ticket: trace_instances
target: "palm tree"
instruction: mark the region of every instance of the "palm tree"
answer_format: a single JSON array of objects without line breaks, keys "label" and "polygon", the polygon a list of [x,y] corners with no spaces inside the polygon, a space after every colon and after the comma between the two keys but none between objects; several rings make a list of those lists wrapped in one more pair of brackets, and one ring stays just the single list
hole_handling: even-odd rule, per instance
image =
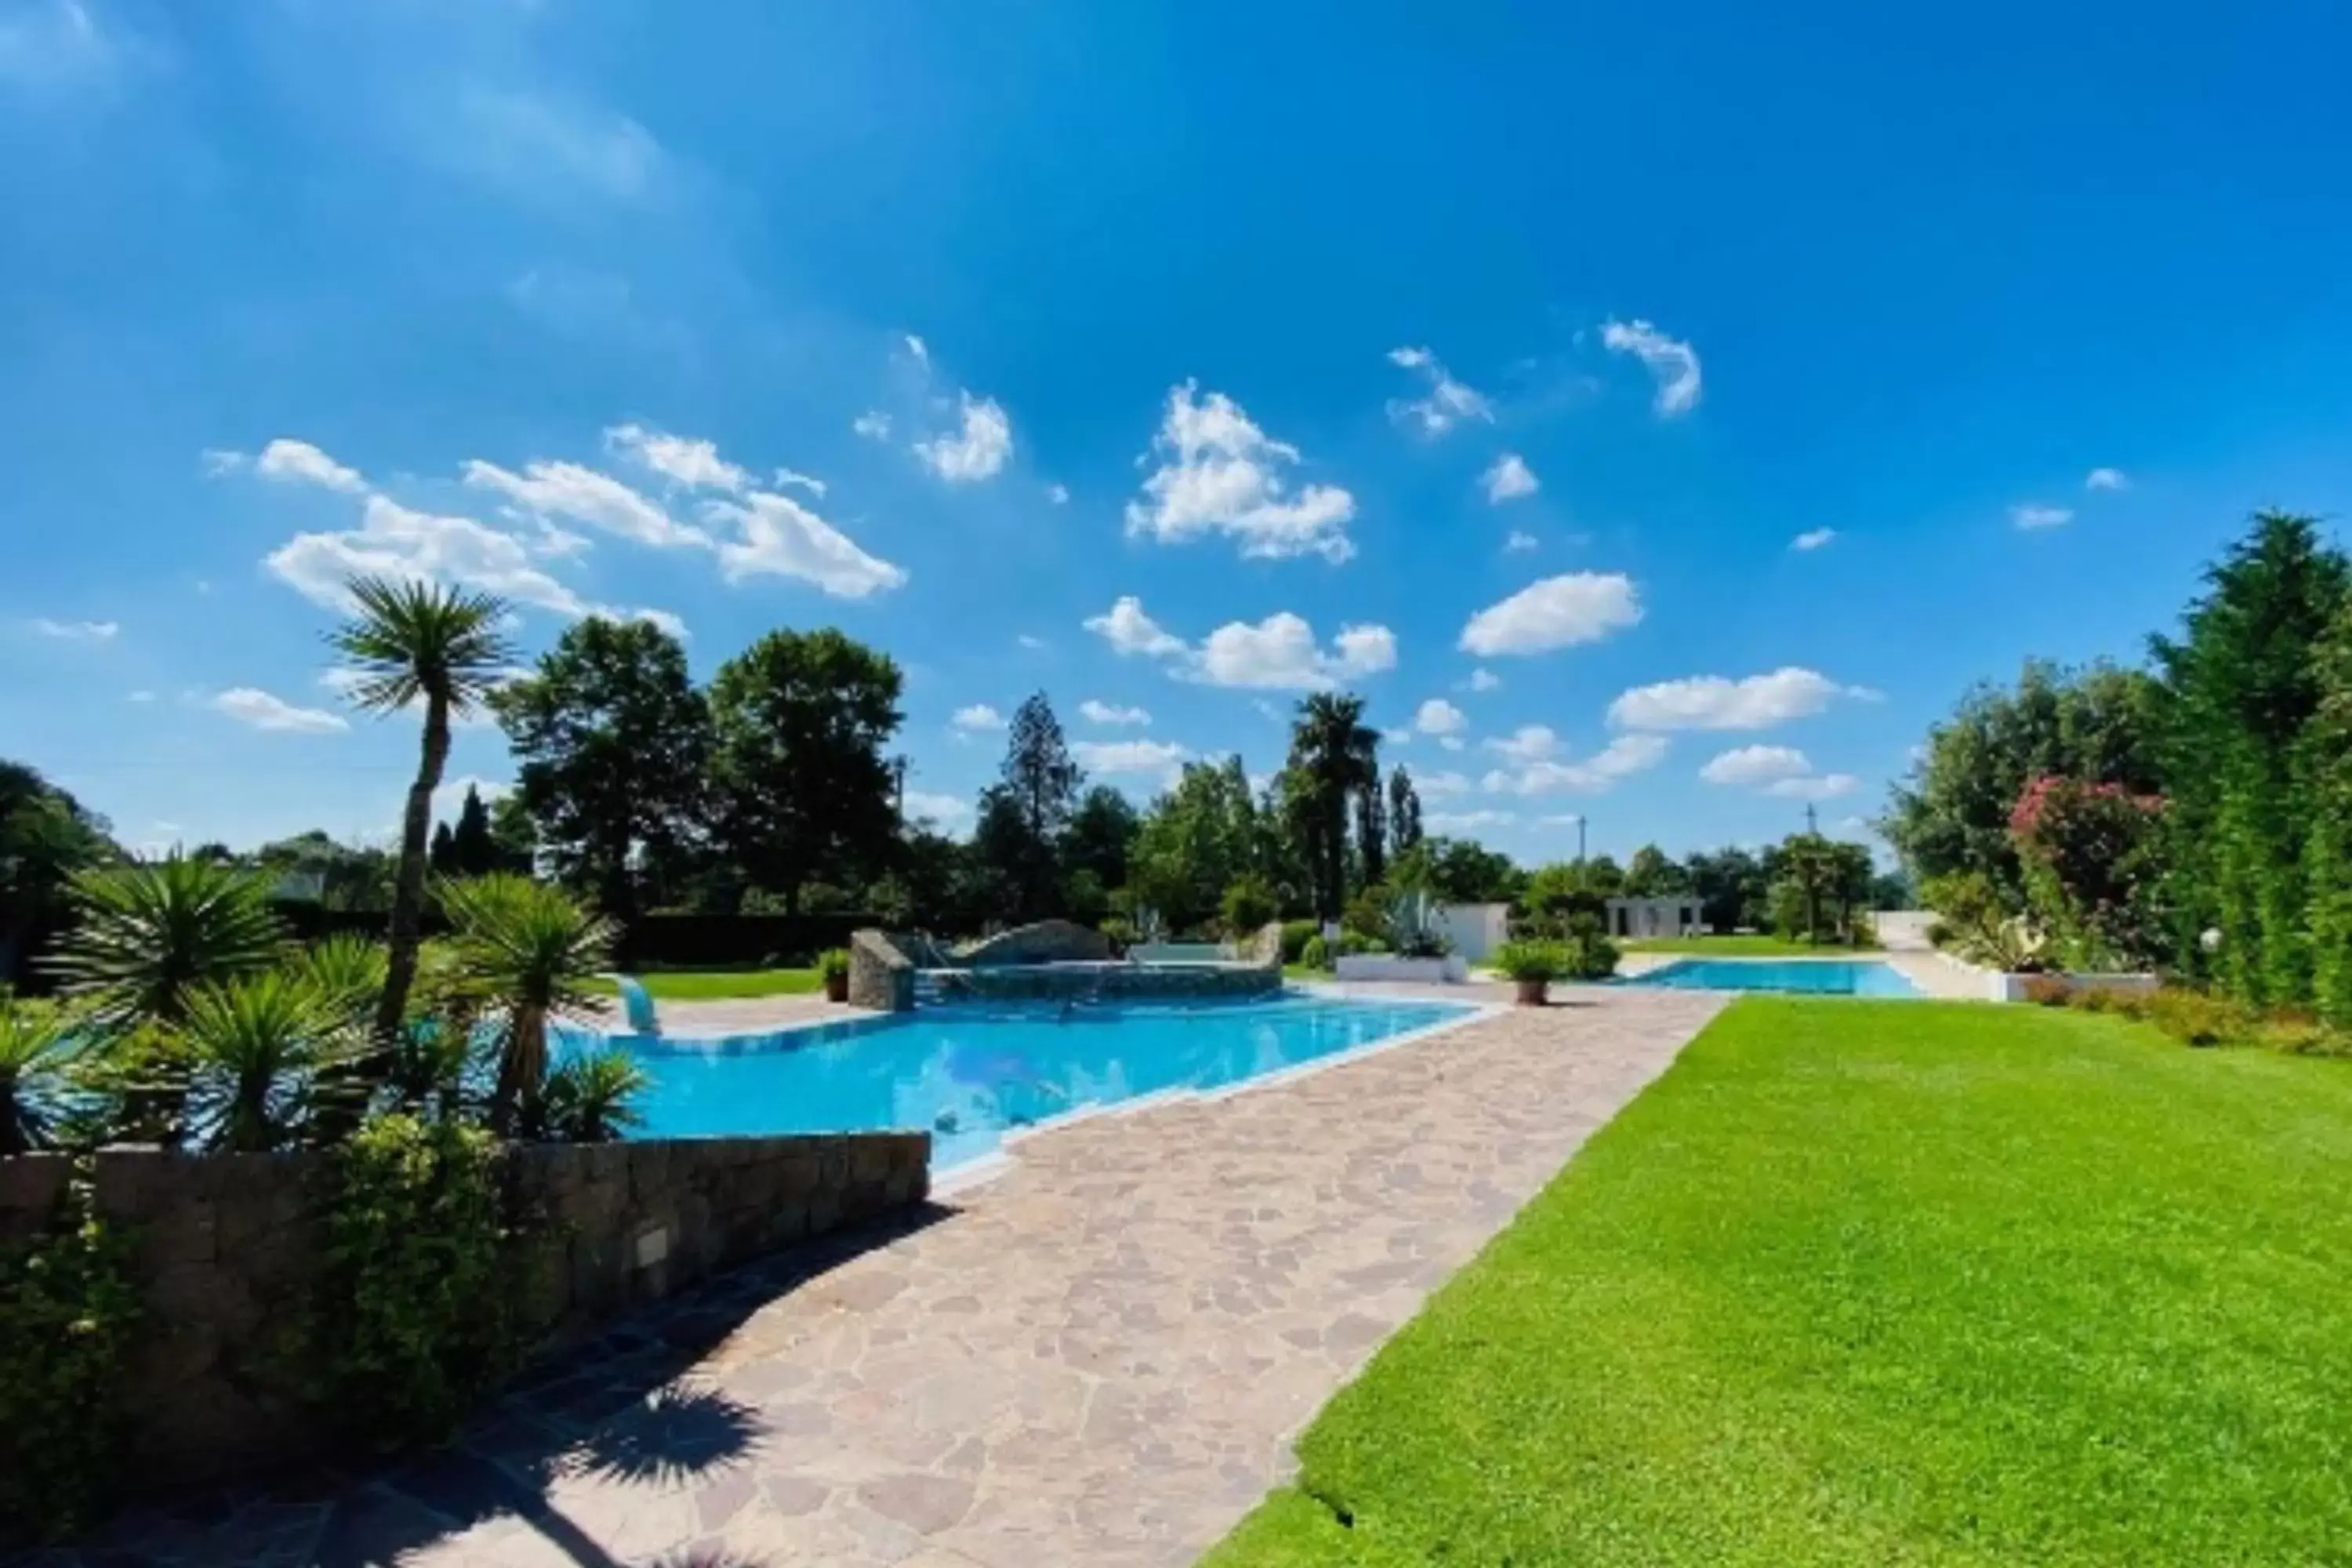
[{"label": "palm tree", "polygon": [[614,1047],[574,1057],[549,1076],[545,1116],[550,1131],[567,1142],[600,1142],[613,1141],[644,1121],[642,1114],[632,1103],[650,1086],[650,1077],[629,1053]]},{"label": "palm tree", "polygon": [[450,721],[482,706],[514,656],[499,627],[508,607],[499,598],[419,582],[362,577],[347,585],[359,612],[328,637],[356,676],[349,694],[355,705],[384,714],[420,705],[425,718],[419,766],[406,800],[389,929],[386,974],[373,1020],[377,1039],[389,1042],[400,1030],[416,966],[433,795],[441,782],[450,745]]},{"label": "palm tree", "polygon": [[337,1070],[350,1063],[366,1037],[352,1025],[342,999],[327,995],[300,968],[269,971],[192,993],[179,1030],[189,1076],[186,1122],[215,1152],[265,1152],[297,1140],[320,1105],[321,1091],[352,1088],[349,1076]]},{"label": "palm tree", "polygon": [[1316,692],[1300,704],[1294,728],[1289,764],[1302,781],[1301,826],[1309,864],[1314,867],[1318,911],[1325,919],[1338,918],[1345,900],[1346,856],[1349,797],[1380,788],[1377,763],[1377,733],[1362,723],[1363,700],[1359,696]]},{"label": "palm tree", "polygon": [[0,990],[0,1157],[49,1146],[69,1107],[74,1084],[73,1070],[82,1058],[84,1046],[66,1016],[55,1007],[15,999]]},{"label": "palm tree", "polygon": [[437,897],[451,918],[459,964],[503,1015],[500,1058],[491,1110],[491,1128],[502,1135],[535,1135],[541,1130],[548,1074],[547,1027],[551,1017],[592,1015],[602,1010],[604,1001],[590,985],[609,965],[614,929],[558,889],[504,874],[439,885]]},{"label": "palm tree", "polygon": [[174,854],[163,860],[82,871],[70,883],[77,922],[54,967],[69,992],[90,1002],[95,1021],[110,1029],[145,1023],[171,1026],[180,1022],[192,990],[269,968],[277,962],[287,933],[269,904],[271,883],[263,876]]}]

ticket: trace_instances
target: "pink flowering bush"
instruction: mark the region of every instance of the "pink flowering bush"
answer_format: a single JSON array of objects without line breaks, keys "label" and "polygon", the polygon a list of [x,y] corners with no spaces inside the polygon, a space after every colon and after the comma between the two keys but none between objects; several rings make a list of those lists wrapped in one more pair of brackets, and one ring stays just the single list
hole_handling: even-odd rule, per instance
[{"label": "pink flowering bush", "polygon": [[2157,900],[2161,877],[2163,798],[2135,794],[2119,786],[2048,774],[2030,781],[2011,812],[2009,830],[2024,868],[2027,891],[2034,917],[2047,931],[2066,967],[2075,969],[2137,968],[2152,964],[2163,948],[2164,928]]}]

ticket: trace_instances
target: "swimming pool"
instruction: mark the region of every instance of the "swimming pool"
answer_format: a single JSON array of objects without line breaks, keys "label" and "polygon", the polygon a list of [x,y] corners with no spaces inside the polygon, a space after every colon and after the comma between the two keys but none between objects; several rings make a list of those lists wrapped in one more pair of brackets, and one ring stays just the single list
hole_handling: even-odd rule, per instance
[{"label": "swimming pool", "polygon": [[1891,964],[1872,961],[1689,959],[1618,980],[1617,984],[1634,986],[1907,998],[1917,998],[1924,994]]},{"label": "swimming pool", "polygon": [[[935,1172],[993,1152],[1005,1132],[1068,1113],[1172,1089],[1214,1089],[1466,1016],[1476,1009],[1451,1003],[1337,999],[1286,993],[1277,997],[1233,1002],[1125,1004],[1067,1008],[1053,1004],[970,1004],[921,1008],[910,1014],[721,1038],[614,1035],[610,1042],[630,1051],[652,1079],[639,1137],[687,1137],[898,1129],[931,1130]],[[574,1049],[597,1038],[591,1031],[565,1030],[564,1045]]]}]

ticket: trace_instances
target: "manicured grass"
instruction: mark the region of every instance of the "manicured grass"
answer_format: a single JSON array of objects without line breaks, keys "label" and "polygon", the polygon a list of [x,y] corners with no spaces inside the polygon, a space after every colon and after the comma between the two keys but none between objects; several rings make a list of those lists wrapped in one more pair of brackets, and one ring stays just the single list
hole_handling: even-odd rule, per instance
[{"label": "manicured grass", "polygon": [[1730,1007],[1326,1409],[1303,1437],[1301,1485],[1276,1493],[1206,1561],[1219,1567],[1341,1563],[1815,1564],[2200,1564],[2347,1562],[2352,1552],[2352,1066],[2251,1051],[2194,1051],[2119,1018],[2020,1007],[1753,997]]},{"label": "manicured grass", "polygon": [[[816,968],[741,970],[677,970],[646,973],[635,976],[655,1000],[690,1001],[746,998],[814,993],[822,990],[822,975]],[[596,988],[607,994],[618,994],[610,981],[599,981]]]},{"label": "manicured grass", "polygon": [[1625,952],[1699,955],[1727,958],[1749,957],[1845,956],[1862,953],[1874,954],[1880,950],[1795,942],[1769,934],[1737,934],[1674,938],[1633,939],[1620,943]]}]

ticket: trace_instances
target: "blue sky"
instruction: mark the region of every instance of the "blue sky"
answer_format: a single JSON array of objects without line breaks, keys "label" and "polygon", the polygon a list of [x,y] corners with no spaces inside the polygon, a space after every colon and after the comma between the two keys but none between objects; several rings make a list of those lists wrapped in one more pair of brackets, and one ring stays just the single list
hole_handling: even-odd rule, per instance
[{"label": "blue sky", "polygon": [[[352,564],[436,574],[508,593],[530,650],[593,610],[676,617],[700,676],[769,627],[837,625],[901,660],[918,802],[953,826],[998,759],[987,718],[1045,689],[1098,775],[1147,795],[1174,759],[1235,752],[1270,771],[1299,691],[1329,681],[1364,692],[1438,824],[1537,861],[1571,850],[1580,813],[1598,849],[1768,840],[1801,824],[1806,798],[1851,833],[1963,686],[2032,654],[2134,657],[2251,508],[2273,503],[2338,516],[2352,481],[2352,108],[2336,79],[2352,22],[2326,6],[1973,7],[1962,19],[1883,7],[632,4],[613,0],[0,0],[0,752],[38,764],[141,842],[384,832],[414,757],[413,727],[347,715],[320,677],[337,574]],[[511,776],[496,731],[460,736],[453,777]]]}]

